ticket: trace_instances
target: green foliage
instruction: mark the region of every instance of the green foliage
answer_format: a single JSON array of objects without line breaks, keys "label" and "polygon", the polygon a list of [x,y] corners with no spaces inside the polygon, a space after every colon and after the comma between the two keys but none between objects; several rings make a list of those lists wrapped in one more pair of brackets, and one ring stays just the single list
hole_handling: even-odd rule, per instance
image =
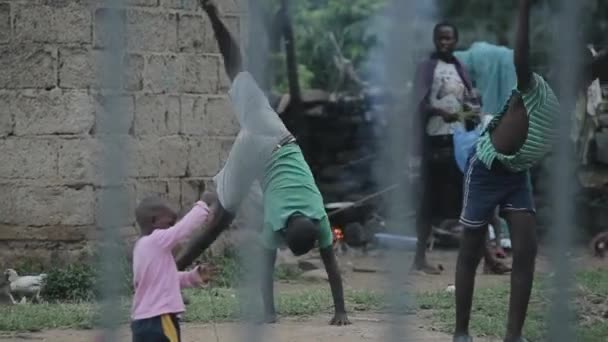
[{"label": "green foliage", "polygon": [[[352,61],[356,70],[361,71],[372,49],[379,41],[371,21],[388,2],[387,0],[300,0],[291,2],[300,82],[301,88],[315,88],[334,90],[337,86],[338,70],[334,63],[335,49],[328,35],[332,32],[344,57]],[[461,45],[464,49],[473,42],[482,40],[502,44],[512,44],[517,6],[517,1],[457,0],[437,1],[437,21],[447,19],[457,25],[461,33]],[[537,71],[546,72],[550,66],[556,44],[556,16],[560,9],[558,0],[535,0],[531,20],[532,59]],[[581,48],[585,43],[608,44],[608,1],[596,0],[584,1],[580,24]],[[274,84],[275,88],[283,92],[288,91],[283,52],[277,56],[273,56]],[[267,12],[272,13],[278,6],[279,0],[266,0]],[[420,46],[419,42],[413,46]]]},{"label": "green foliage", "polygon": [[74,264],[63,268],[58,268],[51,270],[48,274],[42,295],[46,300],[55,301],[65,300],[70,301],[85,301],[92,300],[95,296],[94,290],[95,286],[95,273],[90,266],[83,264]]},{"label": "green foliage", "polygon": [[[382,8],[387,0],[302,0],[292,2],[293,23],[299,69],[300,85],[304,88],[332,89],[335,85],[338,74],[334,61],[337,52],[329,36],[333,34],[344,57],[352,61],[357,69],[366,59],[371,47],[376,43],[376,37],[367,34],[370,18]],[[284,92],[287,88],[287,83],[283,53],[274,57],[276,74],[275,85]],[[269,1],[268,11],[277,10],[278,0]]]},{"label": "green foliage", "polygon": [[[54,301],[89,301],[99,297],[98,285],[99,283],[98,273],[92,265],[84,263],[70,264],[66,267],[52,269],[48,274],[43,291],[42,295],[45,300]],[[129,296],[132,292],[132,271],[130,263],[126,259],[117,266],[120,268],[120,279],[116,280],[120,283],[120,294],[124,296]]]}]

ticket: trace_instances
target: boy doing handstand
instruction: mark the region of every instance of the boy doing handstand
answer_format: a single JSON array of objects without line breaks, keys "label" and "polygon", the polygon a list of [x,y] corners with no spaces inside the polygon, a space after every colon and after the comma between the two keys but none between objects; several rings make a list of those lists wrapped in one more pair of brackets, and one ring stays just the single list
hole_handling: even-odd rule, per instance
[{"label": "boy doing handstand", "polygon": [[208,15],[225,63],[226,71],[232,82],[229,96],[241,127],[224,167],[214,179],[217,190],[217,199],[212,206],[213,218],[202,232],[194,237],[176,261],[181,269],[192,263],[229,225],[244,200],[250,192],[262,193],[263,203],[263,228],[261,236],[262,251],[262,296],[265,312],[263,321],[269,323],[276,322],[273,288],[273,274],[278,246],[285,244],[296,255],[302,255],[310,251],[318,243],[322,260],[326,269],[334,301],[335,314],[330,323],[336,325],[349,324],[345,309],[341,277],[333,249],[333,237],[322,198],[300,148],[277,114],[271,107],[266,97],[249,72],[243,72],[239,47],[220,18],[216,4],[209,0],[201,0],[201,5]]}]

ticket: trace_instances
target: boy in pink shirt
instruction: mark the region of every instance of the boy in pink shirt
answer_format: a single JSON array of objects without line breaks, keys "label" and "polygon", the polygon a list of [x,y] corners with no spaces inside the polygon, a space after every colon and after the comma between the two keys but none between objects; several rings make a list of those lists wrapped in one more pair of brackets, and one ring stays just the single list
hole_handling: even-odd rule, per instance
[{"label": "boy in pink shirt", "polygon": [[135,294],[133,300],[131,317],[132,321],[131,327],[134,342],[180,342],[180,331],[177,315],[184,312],[185,308],[181,294],[180,289],[200,286],[210,280],[212,269],[208,267],[200,266],[189,272],[178,272],[172,251],[177,245],[202,226],[209,214],[209,209],[206,203],[201,201],[197,202],[192,210],[188,213],[177,223],[177,215],[167,204],[164,200],[156,197],[150,197],[143,200],[136,209],[136,219],[141,231],[141,236],[135,245],[133,253],[133,267]]}]

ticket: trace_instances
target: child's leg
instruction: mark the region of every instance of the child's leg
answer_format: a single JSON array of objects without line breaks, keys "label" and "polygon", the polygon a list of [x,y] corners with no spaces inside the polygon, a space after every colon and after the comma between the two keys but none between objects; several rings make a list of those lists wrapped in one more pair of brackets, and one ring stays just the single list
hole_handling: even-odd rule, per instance
[{"label": "child's leg", "polygon": [[496,179],[495,175],[473,155],[468,163],[465,174],[463,204],[462,213],[460,221],[465,227],[461,241],[456,270],[456,318],[455,337],[467,336],[474,289],[476,271],[485,249],[488,220],[489,220],[502,195],[501,190],[501,178]]},{"label": "child's leg", "polygon": [[132,342],[181,342],[179,323],[176,315],[163,315],[147,319],[133,321],[131,324],[131,328],[133,337]]},{"label": "child's leg", "polygon": [[514,341],[521,336],[522,330],[525,320],[533,282],[537,249],[536,223],[532,192],[528,182],[528,177],[526,173],[522,173],[520,189],[512,194],[502,209],[505,213],[510,230],[513,250],[513,269],[511,277],[511,289],[510,302],[507,326],[506,341]]}]

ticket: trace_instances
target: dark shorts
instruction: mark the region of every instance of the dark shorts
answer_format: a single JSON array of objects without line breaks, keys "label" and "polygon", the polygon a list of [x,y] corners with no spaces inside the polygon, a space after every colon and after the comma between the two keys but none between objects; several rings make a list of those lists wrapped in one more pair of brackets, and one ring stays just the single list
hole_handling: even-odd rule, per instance
[{"label": "dark shorts", "polygon": [[153,317],[148,319],[136,320],[131,323],[131,328],[133,337],[132,342],[181,342],[179,321],[176,315],[172,314],[167,314],[161,316]]},{"label": "dark shorts", "polygon": [[465,169],[462,212],[459,221],[468,228],[478,228],[486,226],[494,214],[496,207],[499,207],[501,213],[512,211],[521,211],[535,213],[534,201],[530,181],[529,171],[517,172],[509,171],[496,160],[490,170],[484,163],[478,160],[474,149],[467,162]]}]

